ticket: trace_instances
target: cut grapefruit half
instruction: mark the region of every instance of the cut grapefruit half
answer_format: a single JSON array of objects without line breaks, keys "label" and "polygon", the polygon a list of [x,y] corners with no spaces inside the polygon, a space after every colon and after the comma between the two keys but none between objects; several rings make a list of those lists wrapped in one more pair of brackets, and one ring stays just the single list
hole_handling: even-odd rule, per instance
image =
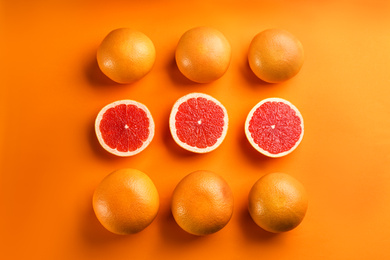
[{"label": "cut grapefruit half", "polygon": [[300,143],[303,137],[304,131],[304,127],[302,115],[296,107],[288,101],[280,98],[268,98],[261,101],[253,107],[247,117],[245,124],[245,131],[247,138],[251,144],[256,150],[265,155],[271,157],[282,157],[292,152]]},{"label": "cut grapefruit half", "polygon": [[228,115],[224,106],[216,99],[206,94],[200,93],[190,93],[177,100],[172,109],[170,116],[170,131],[176,143],[183,148],[189,151],[197,153],[207,153],[217,148],[223,141],[226,135],[228,127]]},{"label": "cut grapefruit half", "polygon": [[139,153],[145,149],[149,145],[153,138],[155,125],[151,114],[146,106],[136,101],[130,100],[120,100],[106,105],[98,114],[95,123],[95,131],[99,142],[104,149],[115,155],[125,157],[134,155]]}]

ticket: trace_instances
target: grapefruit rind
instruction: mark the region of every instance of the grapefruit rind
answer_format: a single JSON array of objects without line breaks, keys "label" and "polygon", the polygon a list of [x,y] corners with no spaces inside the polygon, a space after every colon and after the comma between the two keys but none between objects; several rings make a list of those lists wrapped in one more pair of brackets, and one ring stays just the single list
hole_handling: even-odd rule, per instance
[{"label": "grapefruit rind", "polygon": [[[127,168],[123,168],[115,171],[106,176],[98,185],[93,193],[92,202],[93,210],[99,222],[109,231],[118,235],[125,235],[134,234],[140,232],[152,224],[158,213],[160,205],[159,200],[159,194],[154,183],[150,177],[143,172],[136,169]],[[130,204],[128,201],[132,199]]]},{"label": "grapefruit rind", "polygon": [[222,230],[230,221],[233,213],[234,205],[234,198],[230,186],[221,176],[210,171],[201,170],[197,170],[184,177],[176,186],[173,193],[171,203],[171,211],[174,219],[178,226],[190,234],[198,236],[207,236]]},{"label": "grapefruit rind", "polygon": [[[209,95],[202,93],[190,93],[178,99],[173,106],[170,115],[169,123],[171,134],[175,142],[181,147],[189,151],[196,153],[207,153],[212,151],[219,147],[225,138],[227,133],[228,127],[228,116],[226,108],[222,104],[222,103],[213,97]],[[222,109],[224,114],[224,123],[223,130],[222,134],[214,145],[204,148],[200,148],[188,145],[180,140],[176,132],[176,127],[175,125],[176,121],[175,117],[179,107],[182,103],[192,98],[197,98],[201,97],[206,99],[212,101]]]},{"label": "grapefruit rind", "polygon": [[[139,102],[132,100],[118,100],[107,105],[101,109],[96,118],[95,123],[95,132],[98,140],[101,146],[108,152],[117,156],[123,157],[127,157],[135,155],[139,153],[145,149],[149,145],[152,140],[154,136],[155,130],[155,126],[153,118],[148,108],[143,104]],[[141,109],[145,111],[147,116],[149,120],[149,135],[147,139],[143,143],[141,147],[136,150],[132,151],[122,152],[112,148],[107,145],[104,141],[102,134],[100,130],[100,124],[104,114],[109,109],[123,104],[126,105],[134,105]]]},{"label": "grapefruit rind", "polygon": [[[281,98],[274,97],[272,98],[267,98],[261,101],[255,105],[249,113],[246,119],[245,124],[245,133],[248,140],[253,147],[259,152],[269,157],[275,158],[282,157],[290,153],[296,149],[302,140],[303,139],[304,131],[304,123],[303,118],[301,114],[297,108],[290,102],[286,100]],[[262,148],[257,144],[255,142],[253,138],[249,129],[250,120],[252,119],[253,115],[258,108],[266,102],[281,102],[287,104],[292,109],[295,111],[301,122],[300,127],[301,125],[301,132],[300,137],[293,147],[287,151],[275,154],[269,152],[269,151],[265,150]]]},{"label": "grapefruit rind", "polygon": [[194,82],[199,83],[209,83],[222,77],[229,68],[231,60],[231,45],[223,33],[211,27],[205,26],[199,26],[186,31],[180,38],[175,51],[175,58],[178,69],[185,77]]}]

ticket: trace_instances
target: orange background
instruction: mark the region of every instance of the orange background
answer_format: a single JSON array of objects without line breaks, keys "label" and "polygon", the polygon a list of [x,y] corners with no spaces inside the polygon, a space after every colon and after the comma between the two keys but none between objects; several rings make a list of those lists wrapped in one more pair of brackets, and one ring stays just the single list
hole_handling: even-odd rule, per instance
[{"label": "orange background", "polygon": [[[2,0],[0,6],[0,89],[0,170],[0,220],[1,225],[0,259],[280,259],[387,259],[390,255],[390,2],[377,0],[343,1],[225,1],[152,1],[98,0],[92,1]],[[117,236],[106,231],[94,216],[91,199],[94,188],[111,171],[126,167],[136,168],[148,174],[154,182],[160,194],[160,211],[154,222],[141,233],[127,236]],[[223,176],[233,189],[235,205],[232,219],[224,229],[208,237],[194,237],[181,230],[172,218],[169,207],[172,191],[183,176],[197,169],[211,170]],[[275,235],[263,231],[253,223],[247,211],[247,195],[254,182],[263,175],[275,171],[291,174],[306,186],[309,196],[309,208],[302,224],[291,232]],[[190,92],[204,92],[220,100],[229,111],[230,125],[226,139],[216,151],[202,155],[188,153],[175,144],[169,132],[168,120],[171,107],[178,98]],[[264,158],[251,147],[244,136],[244,121],[249,111],[258,101],[271,96],[286,98],[299,108],[305,120],[305,135],[301,144],[292,154],[278,159]],[[155,120],[156,134],[150,146],[140,154],[129,158],[115,157],[102,149],[96,139],[93,126],[98,111],[109,102],[126,98],[136,100],[148,106]],[[98,45],[108,32],[119,27],[129,27],[144,32],[155,44],[157,56],[154,68],[146,77],[131,85],[119,85],[108,80],[98,69],[95,56]],[[231,66],[223,77],[210,84],[194,84],[181,75],[174,62],[174,51],[179,38],[187,30],[198,25],[209,25],[223,32],[232,45]],[[265,29],[274,27],[288,30],[301,40],[307,58],[297,77],[280,84],[266,84],[257,79],[248,67],[246,56],[249,44],[254,35]]]}]

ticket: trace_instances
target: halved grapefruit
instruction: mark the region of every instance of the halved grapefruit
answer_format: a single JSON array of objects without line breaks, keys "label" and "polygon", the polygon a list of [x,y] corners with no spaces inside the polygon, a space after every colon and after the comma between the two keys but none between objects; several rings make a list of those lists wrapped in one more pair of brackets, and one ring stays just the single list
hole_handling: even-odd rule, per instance
[{"label": "halved grapefruit", "polygon": [[302,115],[296,107],[288,101],[280,98],[268,98],[261,101],[253,107],[247,117],[245,124],[245,131],[247,138],[251,144],[256,150],[265,155],[271,157],[282,157],[292,152],[300,143],[303,137],[304,131],[304,127]]},{"label": "halved grapefruit", "polygon": [[170,131],[176,143],[183,148],[192,152],[199,153],[207,153],[217,148],[223,141],[226,135],[228,127],[228,115],[224,106],[216,99],[206,94],[200,93],[190,93],[177,100],[172,109],[170,116]]},{"label": "halved grapefruit", "polygon": [[154,122],[150,112],[146,106],[136,101],[130,100],[120,100],[107,105],[99,112],[95,122],[95,131],[99,142],[104,149],[113,154],[125,157],[137,154],[145,149],[149,145],[153,138],[154,134]]}]

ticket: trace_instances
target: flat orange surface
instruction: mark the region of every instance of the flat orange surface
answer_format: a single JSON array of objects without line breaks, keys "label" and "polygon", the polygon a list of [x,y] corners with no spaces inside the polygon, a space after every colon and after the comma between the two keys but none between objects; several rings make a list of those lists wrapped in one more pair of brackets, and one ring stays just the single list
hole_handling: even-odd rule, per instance
[{"label": "flat orange surface", "polygon": [[[0,160],[0,259],[299,259],[390,259],[390,2],[377,0],[343,1],[213,1],[135,1],[115,0],[111,1],[39,0],[32,1],[2,0],[0,6]],[[160,194],[160,211],[154,222],[146,230],[134,235],[120,236],[109,233],[98,222],[92,210],[92,193],[99,182],[112,171],[124,167],[136,168],[148,174],[154,182]],[[170,213],[170,200],[174,187],[187,174],[198,169],[211,170],[223,176],[232,188],[235,200],[233,217],[226,227],[213,235],[198,237],[187,234],[178,227]],[[309,196],[308,213],[300,226],[290,232],[274,235],[261,230],[251,219],[247,210],[247,196],[253,183],[263,175],[275,171],[291,174],[306,186]],[[168,120],[171,107],[178,98],[190,92],[203,92],[213,96],[222,102],[228,110],[230,121],[227,137],[218,149],[208,154],[190,154],[175,144],[169,132]],[[244,121],[251,108],[260,100],[273,96],[287,99],[299,108],[305,120],[305,135],[299,147],[288,156],[277,159],[266,158],[255,151],[244,137]],[[150,146],[140,154],[129,158],[118,158],[103,150],[98,143],[94,131],[94,121],[99,109],[113,101],[127,98],[139,101],[148,106],[155,120],[156,134]],[[98,45],[108,32],[119,27],[129,27],[144,32],[155,44],[157,55],[155,66],[147,76],[134,84],[121,85],[111,82],[98,69],[95,57]],[[232,45],[231,66],[223,77],[210,84],[192,83],[180,74],[174,60],[174,51],[179,38],[187,30],[198,25],[209,25],[223,32]],[[306,58],[302,69],[295,78],[280,84],[264,84],[250,70],[246,57],[250,41],[258,32],[269,28],[283,28],[294,34],[303,44]]]}]

